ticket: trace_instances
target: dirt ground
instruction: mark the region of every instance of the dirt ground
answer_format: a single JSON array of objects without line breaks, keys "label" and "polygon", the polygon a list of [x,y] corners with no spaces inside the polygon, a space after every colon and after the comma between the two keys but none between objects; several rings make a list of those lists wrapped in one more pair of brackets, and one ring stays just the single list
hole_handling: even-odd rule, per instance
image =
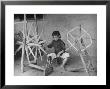
[{"label": "dirt ground", "polygon": [[[66,71],[62,71],[62,68],[60,66],[54,67],[54,71],[49,75],[47,76],[88,76],[88,73],[84,71],[84,69],[77,71],[73,71],[69,72],[68,70],[76,68],[84,68],[84,67],[81,60],[79,56],[75,56],[71,58],[67,61],[67,62],[65,66]],[[14,75],[17,76],[44,76],[44,75],[43,71],[39,70],[35,68],[30,67],[27,65],[27,61],[25,58],[24,63],[24,70],[23,74],[20,70],[20,58],[16,58],[18,59],[15,59],[14,66]],[[95,72],[91,72],[90,76],[91,74],[91,76],[95,76],[98,74]],[[94,57],[92,57],[93,62],[95,60],[97,59]]]}]

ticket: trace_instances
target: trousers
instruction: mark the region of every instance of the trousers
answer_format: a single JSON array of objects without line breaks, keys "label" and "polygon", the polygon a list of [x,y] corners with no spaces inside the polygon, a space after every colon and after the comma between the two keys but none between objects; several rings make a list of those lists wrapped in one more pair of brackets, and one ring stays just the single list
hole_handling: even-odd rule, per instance
[{"label": "trousers", "polygon": [[[68,57],[70,56],[69,53],[65,52],[61,55],[59,56],[64,59],[63,60],[62,66],[64,66],[67,61]],[[58,56],[54,53],[51,53],[47,55],[48,59],[50,57],[53,59],[51,61],[57,57]],[[49,61],[48,60],[48,62],[49,62]]]}]

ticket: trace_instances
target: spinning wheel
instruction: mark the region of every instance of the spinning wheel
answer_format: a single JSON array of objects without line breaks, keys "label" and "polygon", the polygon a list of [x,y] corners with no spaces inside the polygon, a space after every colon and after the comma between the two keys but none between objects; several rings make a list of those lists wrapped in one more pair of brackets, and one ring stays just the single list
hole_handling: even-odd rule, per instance
[{"label": "spinning wheel", "polygon": [[[80,26],[82,25],[78,26],[71,30],[67,33],[67,40],[70,44],[71,45],[70,48],[73,47],[79,54],[82,62],[84,66],[86,72],[89,74],[89,72],[92,65],[92,69],[93,67],[91,61],[90,56],[88,54],[87,50],[86,49],[92,45],[92,40],[90,34],[85,31],[85,29],[84,29]],[[89,58],[88,60],[88,55],[89,57]]]},{"label": "spinning wheel", "polygon": [[[28,62],[29,66],[32,67],[42,70],[46,73],[45,75],[47,75],[48,71],[51,71],[49,69],[53,70],[52,69],[52,68],[47,67],[47,68],[42,67],[34,64],[34,62],[35,64],[38,58],[37,57],[38,54],[37,53],[39,52],[41,60],[42,62],[43,59],[42,58],[41,51],[46,54],[47,54],[43,48],[42,44],[46,42],[46,40],[40,40],[40,39],[43,34],[42,35],[43,31],[42,29],[42,31],[39,35],[38,32],[33,32],[34,35],[31,37],[30,36],[30,32],[33,30],[29,29],[27,31],[27,26],[26,15],[24,14],[23,28],[21,32],[22,32],[23,36],[22,37],[22,41],[17,41],[17,45],[18,43],[20,45],[18,49],[17,49],[15,53],[19,51],[21,49],[22,49],[21,62],[21,72],[25,71],[23,70],[24,64],[23,64],[25,52],[26,54],[26,55]],[[29,55],[31,54],[34,58],[34,61],[30,61]],[[35,26],[35,31],[37,28],[37,26]],[[34,54],[33,49],[35,49],[35,53]],[[15,22],[15,28],[16,26],[17,22],[16,24]],[[33,24],[31,24],[30,29],[32,25]]]}]

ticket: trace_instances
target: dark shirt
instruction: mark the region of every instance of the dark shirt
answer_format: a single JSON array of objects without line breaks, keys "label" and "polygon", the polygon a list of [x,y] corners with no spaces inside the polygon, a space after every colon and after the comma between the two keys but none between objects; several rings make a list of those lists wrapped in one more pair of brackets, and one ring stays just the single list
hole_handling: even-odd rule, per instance
[{"label": "dark shirt", "polygon": [[53,40],[48,46],[48,48],[52,48],[53,47],[55,51],[55,54],[57,54],[61,51],[64,50],[65,52],[65,43],[60,39],[56,40],[58,41]]}]

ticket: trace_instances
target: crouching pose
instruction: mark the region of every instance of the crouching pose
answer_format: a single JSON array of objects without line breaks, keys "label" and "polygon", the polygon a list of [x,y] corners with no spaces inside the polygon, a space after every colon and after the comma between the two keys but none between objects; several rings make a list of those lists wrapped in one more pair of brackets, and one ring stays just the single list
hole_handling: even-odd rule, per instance
[{"label": "crouching pose", "polygon": [[48,59],[48,62],[51,63],[53,59],[58,58],[56,57],[60,57],[64,60],[63,61],[61,65],[61,67],[65,68],[64,67],[65,63],[66,63],[69,56],[69,52],[68,54],[65,50],[65,43],[61,40],[61,36],[59,32],[60,31],[54,31],[52,34],[53,39],[51,43],[46,47],[51,48],[53,47],[54,49],[54,53],[51,53],[47,55]]}]

